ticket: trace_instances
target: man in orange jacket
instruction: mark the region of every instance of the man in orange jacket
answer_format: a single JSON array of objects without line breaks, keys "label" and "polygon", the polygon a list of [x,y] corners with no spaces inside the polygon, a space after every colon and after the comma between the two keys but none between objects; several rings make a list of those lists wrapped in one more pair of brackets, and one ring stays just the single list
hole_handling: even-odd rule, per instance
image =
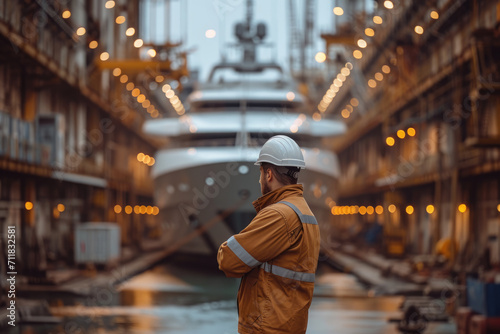
[{"label": "man in orange jacket", "polygon": [[298,172],[306,166],[300,148],[291,138],[284,136],[274,136],[265,143],[259,155],[256,165],[260,165],[260,183],[263,196],[253,202],[257,215],[245,229],[230,238],[220,246],[218,253],[219,268],[229,277],[242,277],[237,299],[239,316],[238,330],[240,334],[261,333],[306,333],[308,312],[312,299],[315,275],[320,247],[320,236],[317,222],[303,196],[303,186],[297,183]]}]

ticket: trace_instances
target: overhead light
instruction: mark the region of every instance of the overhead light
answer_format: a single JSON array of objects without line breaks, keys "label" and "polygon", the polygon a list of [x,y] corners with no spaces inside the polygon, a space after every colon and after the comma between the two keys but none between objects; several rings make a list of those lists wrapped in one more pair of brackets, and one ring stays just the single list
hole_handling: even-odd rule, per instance
[{"label": "overhead light", "polygon": [[414,128],[411,127],[407,129],[407,132],[408,136],[412,137],[416,135],[416,132]]},{"label": "overhead light", "polygon": [[85,35],[86,31],[87,30],[83,27],[79,27],[76,31],[76,33],[78,36],[82,36]]},{"label": "overhead light", "polygon": [[205,33],[205,37],[210,39],[216,37],[216,31],[213,29],[207,29]]},{"label": "overhead light", "polygon": [[341,113],[342,117],[346,119],[350,117],[350,113],[347,109],[343,109]]},{"label": "overhead light", "polygon": [[371,28],[366,28],[365,31],[365,35],[370,36],[368,37],[373,37],[375,34],[374,30]]},{"label": "overhead light", "polygon": [[464,204],[460,204],[458,207],[459,212],[464,213],[466,212],[467,208],[468,207]]},{"label": "overhead light", "polygon": [[414,30],[416,33],[421,35],[422,33],[423,35],[424,30],[422,26],[416,25],[418,26],[415,26]]},{"label": "overhead light", "polygon": [[340,7],[336,7],[333,9],[333,13],[338,16],[340,16],[344,14],[344,10]]},{"label": "overhead light", "polygon": [[71,13],[70,10],[64,10],[62,14],[62,17],[65,19],[67,19],[71,17]]},{"label": "overhead light", "polygon": [[136,97],[140,95],[141,93],[139,88],[134,88],[132,91],[131,95],[134,97]]},{"label": "overhead light", "polygon": [[143,46],[144,43],[142,39],[136,39],[134,42],[134,46],[135,48],[139,48]]},{"label": "overhead light", "polygon": [[387,65],[383,65],[382,68],[382,72],[386,73],[387,74],[391,73],[389,72],[391,71],[389,66]]},{"label": "overhead light", "polygon": [[353,98],[350,100],[350,104],[355,107],[357,107],[359,105],[359,101],[355,98]]},{"label": "overhead light", "polygon": [[364,39],[360,39],[357,41],[357,45],[361,48],[365,48],[367,47],[367,43]]},{"label": "overhead light", "polygon": [[377,81],[382,81],[383,79],[383,74],[379,72],[376,72],[374,76]]},{"label": "overhead light", "polygon": [[129,37],[134,35],[135,33],[135,29],[133,27],[129,27],[126,31],[125,35],[126,33],[126,37],[127,36]]},{"label": "overhead light", "polygon": [[410,215],[414,213],[414,207],[410,205],[406,207],[406,212],[409,216]]},{"label": "overhead light", "polygon": [[386,138],[386,143],[388,146],[392,146],[396,143],[395,142],[394,138],[389,136],[389,137]]},{"label": "overhead light", "polygon": [[359,59],[363,58],[361,57],[363,56],[361,51],[359,50],[355,50],[353,53],[354,58]]},{"label": "overhead light", "polygon": [[397,133],[398,138],[403,139],[405,138],[406,134],[404,130],[398,130]]},{"label": "overhead light", "polygon": [[126,88],[128,91],[132,91],[133,90],[135,86],[133,82],[129,82],[128,84],[127,82]]},{"label": "overhead light", "polygon": [[323,52],[318,52],[317,54],[316,52],[315,58],[316,62],[321,63],[325,62],[326,58],[327,58],[325,53]]},{"label": "overhead light", "polygon": [[114,7],[115,5],[115,1],[110,0],[105,3],[105,8],[110,9]]},{"label": "overhead light", "polygon": [[378,16],[374,16],[373,18],[373,22],[376,24],[382,24],[383,22],[383,21],[382,17]]},{"label": "overhead light", "polygon": [[126,20],[125,16],[119,15],[121,16],[116,17],[115,22],[118,24],[123,24]]},{"label": "overhead light", "polygon": [[432,214],[433,213],[435,209],[433,205],[427,205],[426,210],[426,211],[428,214]]},{"label": "overhead light", "polygon": [[369,79],[368,82],[368,86],[371,88],[375,88],[377,86],[377,82],[373,79]]},{"label": "overhead light", "polygon": [[91,49],[94,49],[98,47],[98,42],[94,40],[93,42],[92,40],[89,44],[89,48]]},{"label": "overhead light", "polygon": [[394,5],[392,1],[387,0],[387,1],[384,2],[384,6],[388,9],[390,9],[394,8]]},{"label": "overhead light", "polygon": [[109,59],[109,53],[107,52],[102,52],[100,56],[100,60],[103,61],[105,61]]},{"label": "overhead light", "polygon": [[113,69],[113,73],[112,71],[113,76],[117,77],[120,76],[121,72],[121,69],[120,68],[117,68]]},{"label": "overhead light", "polygon": [[439,13],[436,11],[434,10],[430,12],[430,16],[431,18],[436,20],[439,19]]},{"label": "overhead light", "polygon": [[147,52],[150,57],[153,58],[156,56],[156,50],[152,49],[149,49]]}]

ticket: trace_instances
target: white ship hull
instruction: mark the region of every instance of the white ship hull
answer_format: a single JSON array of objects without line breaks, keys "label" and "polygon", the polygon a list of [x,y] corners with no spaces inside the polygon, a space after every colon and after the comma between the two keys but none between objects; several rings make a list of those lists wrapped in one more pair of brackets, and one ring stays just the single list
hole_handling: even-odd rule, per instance
[{"label": "white ship hull", "polygon": [[[171,246],[181,241],[185,244],[178,250],[183,253],[213,254],[221,243],[245,227],[256,214],[252,204],[254,200],[261,196],[259,181],[259,167],[254,165],[258,155],[259,148],[217,147],[202,147],[198,148],[168,149],[158,152],[155,158],[157,162],[153,171],[155,186],[155,200],[159,208],[165,244]],[[304,194],[310,206],[320,223],[327,224],[331,218],[329,203],[336,198],[338,167],[336,158],[332,153],[315,149],[304,149],[307,169],[300,173],[299,180],[304,186]],[[207,227],[206,233],[201,234],[196,232],[202,226]]]}]

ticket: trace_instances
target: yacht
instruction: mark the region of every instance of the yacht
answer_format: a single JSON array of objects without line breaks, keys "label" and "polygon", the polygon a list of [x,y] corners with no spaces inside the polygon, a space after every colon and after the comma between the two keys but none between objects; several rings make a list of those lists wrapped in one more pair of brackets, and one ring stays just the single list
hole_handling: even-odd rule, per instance
[{"label": "yacht", "polygon": [[180,252],[213,255],[221,243],[247,226],[256,214],[251,202],[261,196],[259,181],[259,166],[254,165],[261,147],[270,137],[280,134],[286,135],[294,139],[302,149],[307,168],[299,173],[299,183],[303,184],[305,197],[320,224],[331,224],[330,208],[337,196],[337,180],[340,174],[336,155],[322,147],[322,141],[326,138],[342,135],[346,130],[343,122],[323,119],[314,120],[306,106],[305,97],[301,95],[293,81],[276,62],[259,62],[257,58],[257,47],[262,43],[266,33],[266,26],[262,23],[252,25],[251,16],[247,14],[247,21],[236,25],[235,34],[242,52],[242,59],[235,61],[224,60],[213,68],[206,83],[202,84],[190,94],[185,102],[187,113],[180,117],[149,120],[144,125],[144,132],[150,135],[168,139],[168,145],[157,152],[152,172],[155,188],[154,198],[160,210],[165,245],[177,245]]}]

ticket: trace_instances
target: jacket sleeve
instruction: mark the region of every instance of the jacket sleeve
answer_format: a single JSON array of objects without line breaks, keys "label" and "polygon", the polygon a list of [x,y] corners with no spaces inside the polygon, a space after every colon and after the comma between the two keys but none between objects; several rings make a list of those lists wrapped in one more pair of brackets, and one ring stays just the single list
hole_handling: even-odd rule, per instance
[{"label": "jacket sleeve", "polygon": [[273,209],[265,209],[260,212],[244,230],[230,238],[219,247],[218,256],[219,269],[223,271],[227,277],[240,277],[253,269],[263,263],[273,259],[290,247],[290,241],[285,217],[279,212]]}]

